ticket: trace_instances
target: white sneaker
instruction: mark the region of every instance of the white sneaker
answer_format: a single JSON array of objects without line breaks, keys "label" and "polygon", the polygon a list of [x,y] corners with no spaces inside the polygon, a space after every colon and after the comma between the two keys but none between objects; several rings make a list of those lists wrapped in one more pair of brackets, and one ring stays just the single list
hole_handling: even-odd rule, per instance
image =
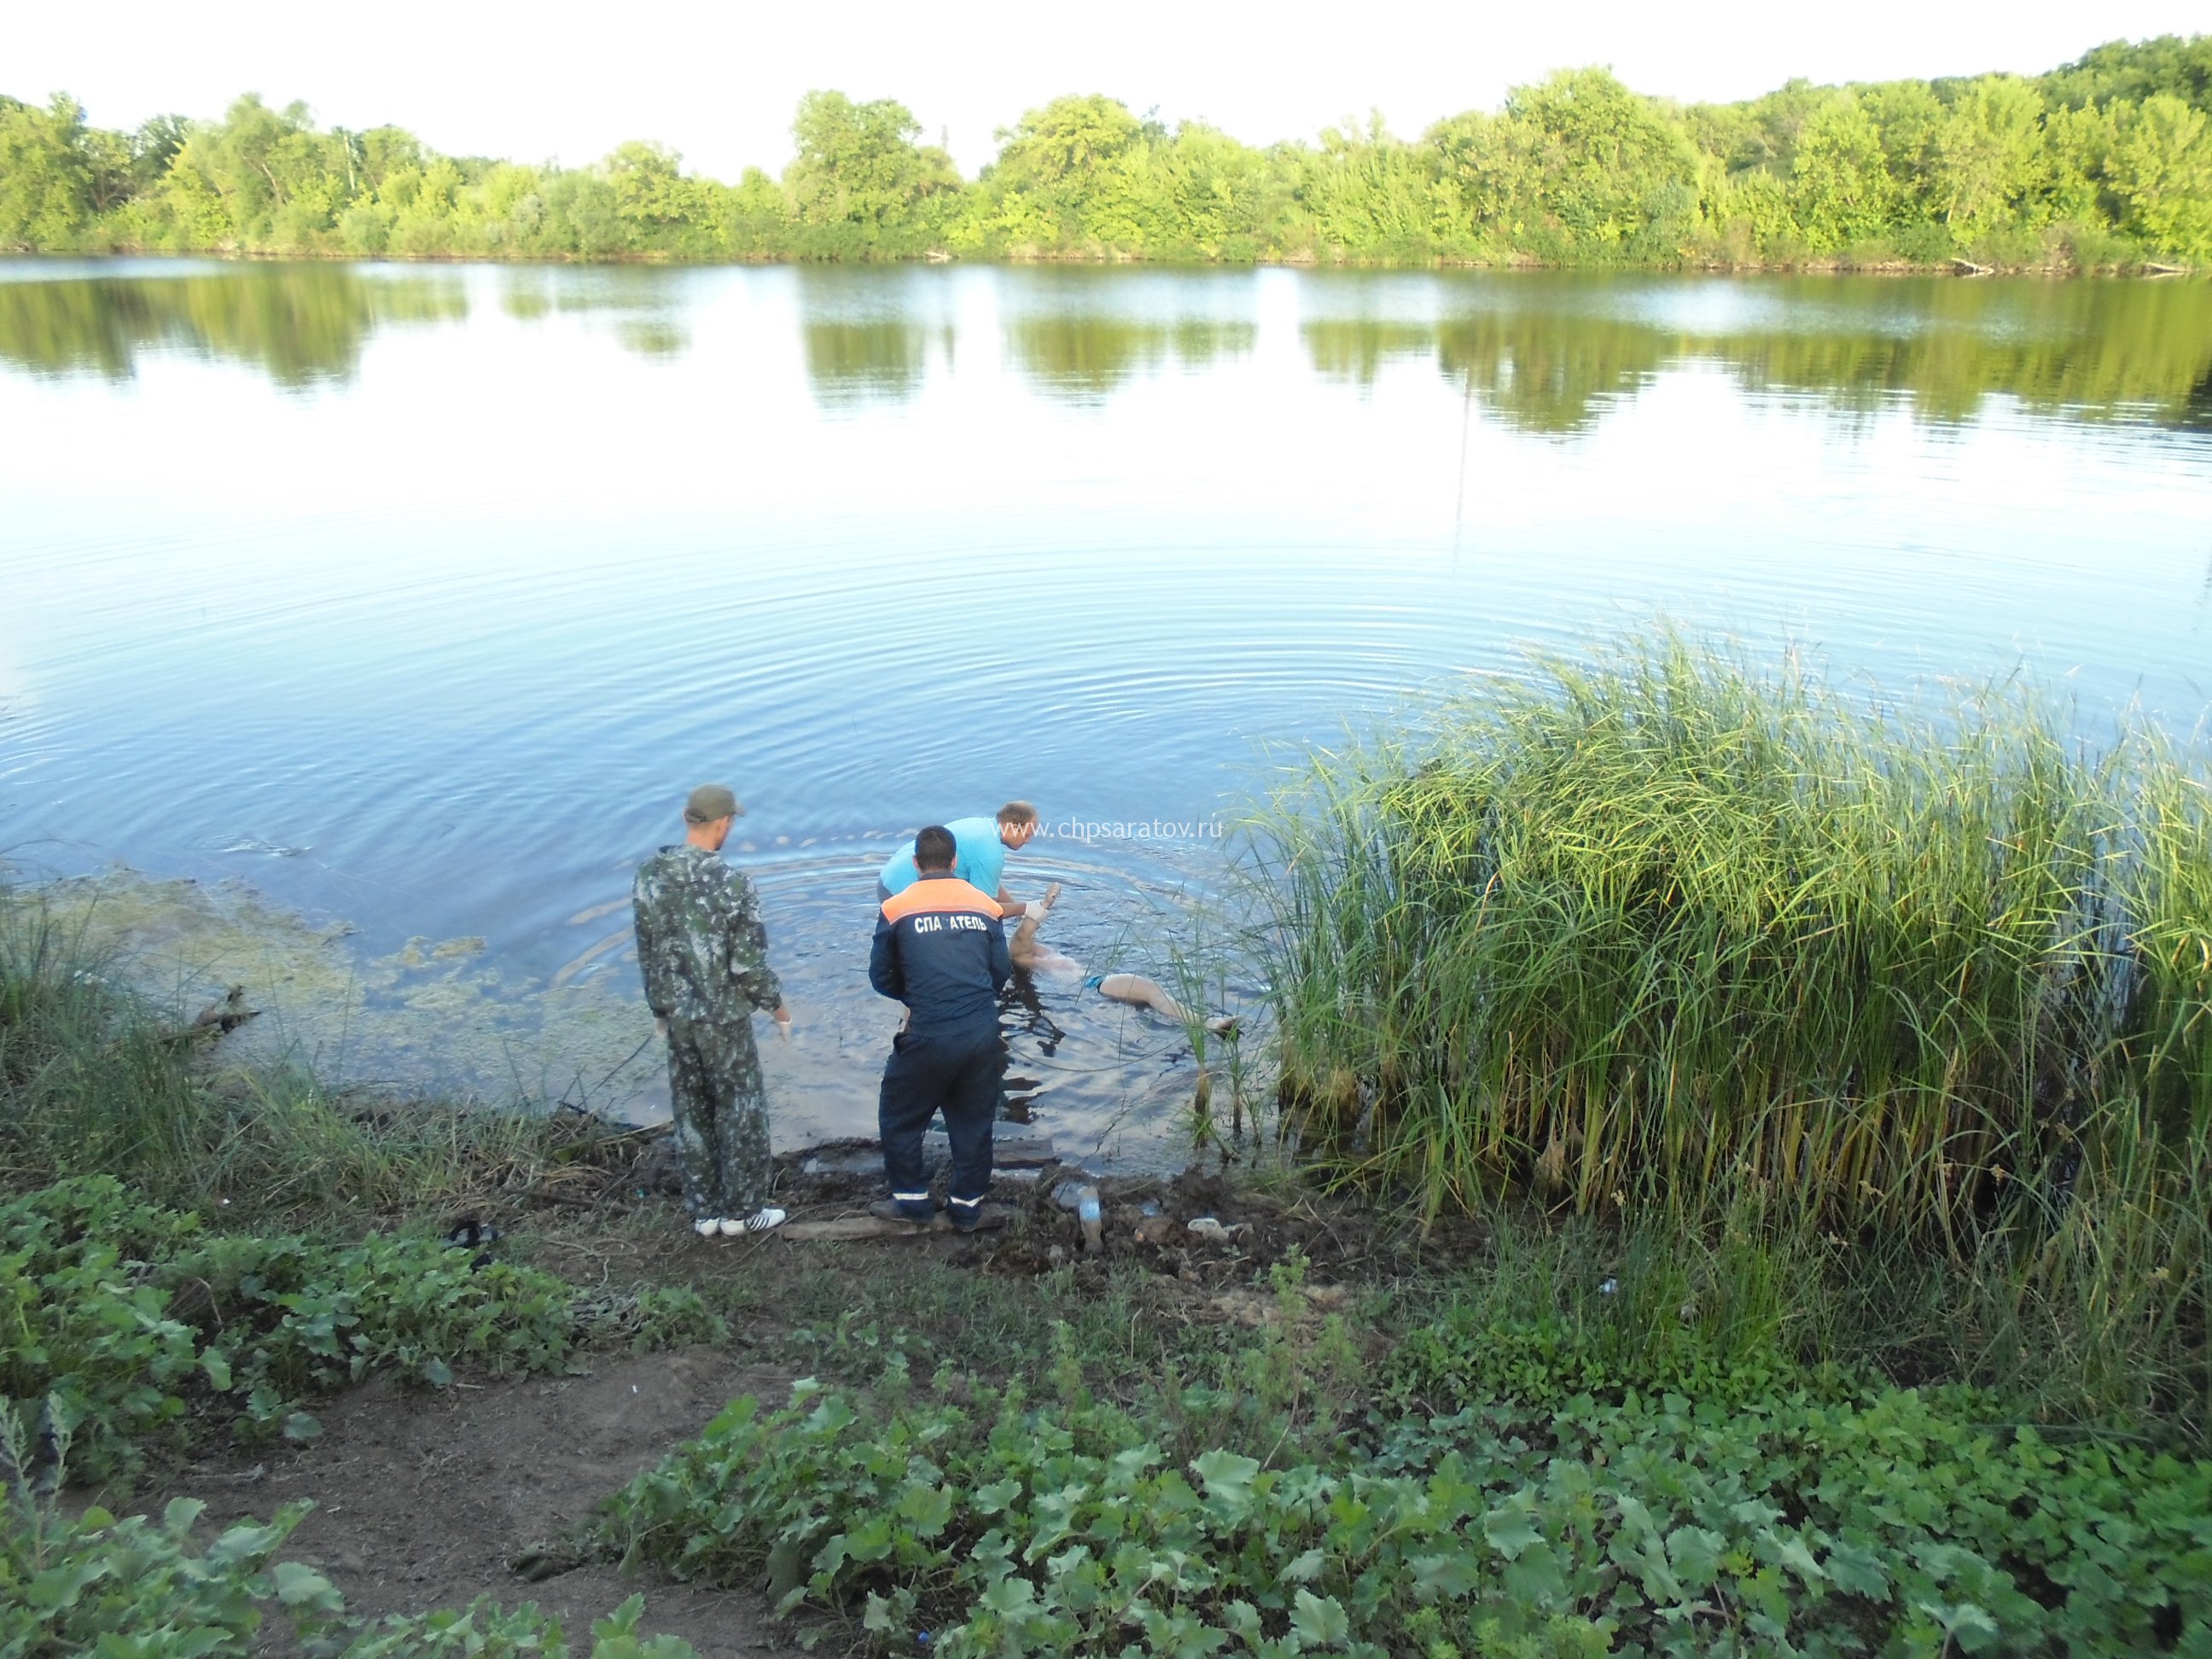
[{"label": "white sneaker", "polygon": [[787,1212],[782,1208],[770,1206],[763,1208],[746,1218],[725,1218],[719,1223],[720,1231],[724,1237],[764,1233],[781,1225],[787,1218]]},{"label": "white sneaker", "polygon": [[718,1218],[698,1218],[692,1222],[693,1231],[702,1237],[714,1237],[732,1228],[734,1224]]}]

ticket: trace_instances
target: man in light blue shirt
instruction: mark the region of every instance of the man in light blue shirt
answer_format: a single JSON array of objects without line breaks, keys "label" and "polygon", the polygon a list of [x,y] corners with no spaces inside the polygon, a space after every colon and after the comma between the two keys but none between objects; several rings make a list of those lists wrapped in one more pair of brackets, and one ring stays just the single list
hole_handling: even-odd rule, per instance
[{"label": "man in light blue shirt", "polygon": [[[1003,805],[994,817],[975,817],[952,820],[945,825],[955,838],[954,876],[996,899],[1005,917],[1020,917],[1028,907],[1009,896],[1002,882],[1006,854],[1027,845],[1040,828],[1036,810],[1030,802],[1017,800]],[[878,904],[904,890],[919,878],[912,847],[908,844],[894,854],[879,872]]]}]

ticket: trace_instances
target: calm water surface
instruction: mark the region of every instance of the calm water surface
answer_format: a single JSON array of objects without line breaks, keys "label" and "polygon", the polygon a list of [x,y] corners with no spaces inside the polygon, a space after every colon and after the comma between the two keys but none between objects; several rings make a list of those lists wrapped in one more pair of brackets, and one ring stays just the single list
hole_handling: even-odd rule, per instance
[{"label": "calm water surface", "polygon": [[[750,805],[732,852],[760,879],[801,1035],[769,1054],[782,1141],[870,1129],[874,1076],[895,1014],[865,984],[873,866],[915,824],[1031,796],[1054,832],[1009,865],[1015,892],[1069,883],[1054,942],[1090,968],[1168,969],[1220,870],[1216,828],[1264,777],[1264,746],[1329,740],[1460,676],[1660,611],[1886,682],[2026,670],[2068,684],[2089,718],[2136,698],[2185,729],[2203,718],[2212,659],[2212,292],[2205,285],[1002,270],[515,270],[0,262],[0,847],[21,871],[78,876],[122,864],[180,885],[110,881],[102,914],[161,940],[177,994],[244,977],[274,1009],[273,1036],[349,1075],[652,1109],[659,1093],[620,901],[692,781],[726,779]],[[1180,1034],[1050,979],[1009,1019],[1037,1127],[1075,1151],[1158,1158],[1190,1077]]]}]

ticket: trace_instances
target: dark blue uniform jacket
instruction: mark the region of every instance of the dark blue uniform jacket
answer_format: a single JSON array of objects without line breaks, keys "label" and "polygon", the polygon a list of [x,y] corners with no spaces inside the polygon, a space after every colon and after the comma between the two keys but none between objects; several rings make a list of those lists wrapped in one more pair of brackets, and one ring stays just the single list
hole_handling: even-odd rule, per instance
[{"label": "dark blue uniform jacket", "polygon": [[904,1002],[912,1012],[911,1030],[921,1034],[997,1033],[997,994],[1011,976],[1012,964],[998,904],[990,896],[949,874],[925,874],[883,904],[872,948],[869,982],[878,994]]}]

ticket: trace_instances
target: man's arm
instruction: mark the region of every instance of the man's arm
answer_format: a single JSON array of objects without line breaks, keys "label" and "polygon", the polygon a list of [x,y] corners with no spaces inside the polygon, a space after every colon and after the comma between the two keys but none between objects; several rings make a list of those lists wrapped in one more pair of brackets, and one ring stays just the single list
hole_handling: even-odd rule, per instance
[{"label": "man's arm", "polygon": [[1003,990],[1012,975],[1012,965],[1008,945],[1002,922],[994,920],[988,924],[988,934],[989,944],[989,969],[994,990]]},{"label": "man's arm", "polygon": [[757,893],[749,879],[733,873],[731,884],[734,902],[729,922],[732,980],[755,1010],[775,1012],[779,1019],[787,1019],[779,979],[767,963],[768,939]]},{"label": "man's arm", "polygon": [[995,896],[1003,917],[1021,917],[1026,913],[1028,907],[1024,902],[1012,899],[1002,882],[998,888]]},{"label": "man's arm", "polygon": [[872,988],[879,994],[891,1000],[904,1001],[905,984],[895,926],[887,919],[879,917],[872,944],[869,978]]},{"label": "man's arm", "polygon": [[633,899],[634,927],[641,978],[649,1010],[659,1020],[668,1017],[667,975],[662,955],[663,941],[653,912],[654,896],[642,881],[634,884]]}]

